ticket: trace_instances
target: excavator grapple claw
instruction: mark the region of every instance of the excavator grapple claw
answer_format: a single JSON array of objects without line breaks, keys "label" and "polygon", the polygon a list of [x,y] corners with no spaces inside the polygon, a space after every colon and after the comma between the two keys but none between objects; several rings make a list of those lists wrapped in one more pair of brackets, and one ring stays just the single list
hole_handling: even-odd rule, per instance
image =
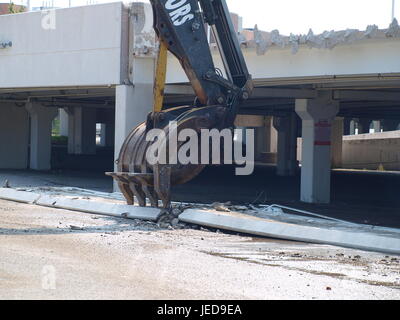
[{"label": "excavator grapple claw", "polygon": [[[160,43],[154,89],[154,100],[153,109],[146,121],[134,128],[124,141],[117,162],[117,171],[105,173],[113,177],[129,205],[133,205],[137,201],[138,205],[145,206],[149,203],[152,207],[157,207],[161,204],[164,209],[169,209],[171,205],[171,186],[185,183],[197,176],[207,164],[202,164],[200,148],[198,148],[198,161],[181,163],[178,156],[180,148],[186,141],[173,141],[183,130],[191,128],[200,144],[201,129],[219,129],[232,128],[241,101],[249,98],[253,86],[225,0],[192,0],[172,1],[150,0],[154,15],[154,28]],[[167,51],[171,52],[179,61],[191,84],[196,97],[195,103],[190,106],[184,106],[166,109],[163,102],[166,75]],[[205,28],[200,27],[206,23],[210,26],[216,40],[224,66],[226,79],[219,69],[215,68]],[[153,161],[149,155],[154,141],[147,136],[153,128],[165,134],[156,137],[158,145],[157,153],[168,155],[165,159],[157,155],[157,161]],[[171,153],[174,157],[170,158]]]}]

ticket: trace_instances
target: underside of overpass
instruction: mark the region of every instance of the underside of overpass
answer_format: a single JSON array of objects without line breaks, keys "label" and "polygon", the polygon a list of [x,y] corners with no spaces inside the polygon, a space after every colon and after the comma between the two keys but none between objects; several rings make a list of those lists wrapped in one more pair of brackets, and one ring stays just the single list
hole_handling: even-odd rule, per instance
[{"label": "underside of overpass", "polygon": [[[299,177],[302,170],[307,176],[308,185],[300,185],[296,179],[292,181],[285,197],[283,191],[271,199],[290,201],[301,200],[306,203],[328,203],[337,200],[335,179],[330,183],[331,168],[342,168],[343,136],[359,133],[382,132],[397,130],[400,123],[400,75],[372,75],[360,77],[321,77],[294,79],[256,79],[253,95],[240,109],[237,126],[255,128],[257,140],[256,160],[259,165],[277,169],[260,169],[265,175],[265,184],[279,184],[280,179],[289,183],[290,179],[284,177]],[[28,133],[29,149],[26,156],[26,164],[19,167],[40,170],[69,170],[96,171],[100,174],[113,169],[114,161],[114,152],[115,128],[118,124],[115,119],[115,110],[117,91],[115,85],[106,87],[91,87],[31,89],[0,89],[0,102],[2,106],[13,105],[22,109],[29,116],[30,122]],[[338,109],[328,110],[329,116],[324,115],[319,118],[331,119],[332,123],[329,145],[331,150],[331,156],[327,162],[325,151],[319,150],[327,146],[306,146],[299,144],[297,140],[308,133],[303,128],[308,119],[301,107],[321,97],[321,108],[332,102]],[[61,146],[54,142],[48,144],[48,156],[43,159],[43,146],[35,148],[35,144],[44,145],[35,136],[33,121],[35,112],[49,113],[48,123],[58,115],[64,127],[64,135],[68,136],[68,142]],[[167,85],[164,108],[192,104],[195,98],[189,83]],[[253,185],[258,183],[259,170],[254,179],[247,179],[244,186],[242,179],[225,176],[229,185],[236,184],[238,192],[244,196],[235,198],[242,201],[253,202],[265,201],[265,196],[259,188],[249,195],[240,192],[244,188],[251,191]],[[207,201],[196,186],[196,181],[204,181],[200,175],[199,180],[195,180],[187,192],[180,192],[180,187],[176,187],[178,200],[190,200]],[[301,160],[310,155],[321,164],[316,169],[312,167],[308,168]],[[102,140],[96,147],[96,124],[102,124],[100,135]],[[329,179],[326,189],[322,188],[320,179],[325,173],[324,179]],[[215,175],[216,169],[210,169],[202,175],[206,176],[211,172]],[[214,192],[221,196],[221,200],[228,200],[222,193]],[[302,156],[298,156],[297,148],[301,149]],[[41,106],[42,110],[36,111],[35,106]],[[271,130],[275,130],[275,137],[271,134]],[[221,169],[222,177],[227,173]],[[309,190],[299,194],[299,190]],[[393,201],[389,199],[389,204],[394,205]]]},{"label": "underside of overpass", "polygon": [[[255,89],[250,99],[241,106],[236,126],[244,128],[256,128],[256,161],[261,167],[251,176],[244,178],[235,177],[220,167],[209,169],[187,186],[174,188],[176,200],[204,201],[223,201],[236,200],[249,203],[272,201],[303,203],[318,205],[359,204],[385,205],[398,211],[399,203],[393,192],[399,185],[399,174],[368,175],[367,183],[376,186],[365,190],[363,174],[348,174],[335,171],[331,180],[331,168],[400,170],[399,138],[388,138],[388,156],[382,149],[348,143],[346,139],[354,134],[383,133],[400,129],[400,68],[398,56],[400,28],[395,22],[388,30],[371,30],[350,33],[355,37],[354,44],[340,32],[326,42],[330,45],[334,39],[343,38],[333,47],[316,48],[313,36],[308,41],[314,48],[309,50],[303,42],[292,43],[297,49],[294,56],[290,49],[272,47],[266,53],[246,42],[242,46],[249,69],[254,78]],[[58,17],[68,21],[76,21],[70,17],[82,14],[88,22],[82,33],[79,24],[65,23],[50,32],[40,27],[41,13],[3,16],[0,27],[13,25],[32,30],[32,40],[16,29],[7,30],[7,43],[13,43],[0,52],[0,61],[7,71],[0,75],[0,169],[29,169],[39,171],[55,170],[65,176],[69,170],[94,171],[109,181],[109,192],[112,188],[112,179],[104,176],[104,171],[112,171],[122,143],[131,129],[144,120],[152,107],[155,49],[151,10],[146,5],[137,3],[128,8],[120,3],[99,6],[57,10]],[[164,108],[193,104],[195,97],[177,61],[169,59]],[[349,165],[343,154],[346,149],[356,150],[360,154],[376,154],[376,159]],[[69,138],[60,144],[51,135],[55,117],[61,122],[60,134]],[[353,192],[340,193],[347,185],[353,185]],[[96,145],[96,134],[100,135],[100,143]],[[102,37],[92,37],[99,30]],[[19,65],[33,67],[27,71]],[[211,186],[217,187],[210,197]],[[76,35],[76,40],[70,37],[71,33]]]}]

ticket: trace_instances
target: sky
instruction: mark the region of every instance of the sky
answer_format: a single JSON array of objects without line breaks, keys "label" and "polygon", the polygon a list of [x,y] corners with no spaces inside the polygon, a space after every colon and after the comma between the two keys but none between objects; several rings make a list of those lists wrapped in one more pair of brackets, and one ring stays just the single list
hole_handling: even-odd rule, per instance
[{"label": "sky", "polygon": [[[326,30],[343,30],[348,28],[365,30],[368,25],[375,24],[382,28],[387,28],[391,21],[392,9],[392,0],[226,0],[230,11],[237,13],[243,17],[243,26],[246,28],[253,28],[256,23],[261,30],[270,31],[277,29],[283,34],[289,35],[291,33],[298,34],[303,33],[308,33],[310,28],[316,33],[321,33]],[[97,3],[116,2],[121,0],[35,0],[31,0],[31,7],[41,6],[44,2],[50,4],[53,2],[56,7],[67,7],[71,1],[72,6],[84,5],[92,3]],[[396,0],[395,15],[400,21],[400,0]],[[28,0],[12,0],[16,3],[22,3]]]}]

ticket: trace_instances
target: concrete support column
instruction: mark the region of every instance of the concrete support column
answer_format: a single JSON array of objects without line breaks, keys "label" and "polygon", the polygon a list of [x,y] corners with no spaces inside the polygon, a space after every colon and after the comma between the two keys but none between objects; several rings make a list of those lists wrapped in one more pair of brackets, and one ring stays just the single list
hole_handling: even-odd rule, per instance
[{"label": "concrete support column", "polygon": [[19,107],[12,103],[0,103],[0,169],[26,169],[28,165],[28,154],[29,132],[29,115],[24,107]]},{"label": "concrete support column", "polygon": [[351,119],[350,126],[350,135],[355,135],[356,131],[356,121],[353,119]]},{"label": "concrete support column", "polygon": [[371,119],[367,119],[363,118],[358,120],[358,134],[366,134],[370,133],[370,131]]},{"label": "concrete support column", "polygon": [[25,106],[30,115],[31,124],[30,129],[30,168],[34,170],[51,170],[51,140],[52,122],[58,113],[58,109],[54,108],[45,107],[40,104],[34,102],[30,102]]},{"label": "concrete support column", "polygon": [[268,142],[266,138],[266,128],[264,127],[256,127],[255,129],[254,127],[255,137],[255,160],[260,161],[262,161],[263,155],[266,151]]},{"label": "concrete support column", "polygon": [[399,120],[385,119],[383,121],[383,131],[393,131],[397,130],[400,122]]},{"label": "concrete support column", "polygon": [[116,87],[115,133],[115,159],[118,159],[120,149],[125,139],[134,127],[146,120],[148,113],[152,111],[153,97],[153,85],[149,83],[150,84],[136,84],[135,86],[125,85],[121,85]]},{"label": "concrete support column", "polygon": [[113,122],[109,122],[107,123],[102,123],[101,125],[100,138],[100,145],[104,147],[112,147],[114,146],[115,134],[115,125]]},{"label": "concrete support column", "polygon": [[293,113],[284,117],[274,117],[273,124],[278,133],[277,160],[277,175],[282,176],[288,176],[295,175],[297,167],[297,125],[296,114]]},{"label": "concrete support column", "polygon": [[106,125],[105,130],[105,145],[108,147],[113,147],[115,142],[115,124],[114,122],[110,122],[105,124]]},{"label": "concrete support column", "polygon": [[343,118],[343,135],[350,135],[351,133],[351,126],[352,118]]},{"label": "concrete support column", "polygon": [[69,117],[68,152],[70,154],[96,154],[96,108],[72,107],[68,107],[68,113]]},{"label": "concrete support column", "polygon": [[331,167],[334,168],[341,168],[342,166],[342,156],[343,140],[344,122],[344,118],[338,117],[337,117],[332,121],[331,136]]},{"label": "concrete support column", "polygon": [[296,99],[295,110],[302,120],[302,158],[301,181],[301,201],[309,203],[330,203],[330,197],[331,158],[331,130],[332,122],[339,110],[339,102],[331,100],[331,95],[330,92],[320,93],[319,97],[315,99]]},{"label": "concrete support column", "polygon": [[265,118],[265,123],[266,133],[267,147],[265,157],[268,163],[276,163],[277,157],[278,132],[277,131],[273,125],[273,118],[274,117],[270,116]]},{"label": "concrete support column", "polygon": [[373,121],[373,125],[374,131],[375,133],[380,132],[381,132],[381,121],[377,120],[378,121]]},{"label": "concrete support column", "polygon": [[60,108],[59,111],[60,130],[60,135],[63,136],[68,136],[68,114],[64,109]]},{"label": "concrete support column", "polygon": [[100,123],[100,141],[99,145],[103,147],[107,146],[106,145],[106,124],[102,123],[101,125]]}]

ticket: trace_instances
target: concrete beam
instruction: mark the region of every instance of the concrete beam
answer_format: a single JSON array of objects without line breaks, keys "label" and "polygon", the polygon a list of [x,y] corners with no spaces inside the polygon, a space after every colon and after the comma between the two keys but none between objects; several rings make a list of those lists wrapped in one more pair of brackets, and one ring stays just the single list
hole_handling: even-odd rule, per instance
[{"label": "concrete beam", "polygon": [[317,97],[317,92],[316,90],[304,89],[291,89],[269,88],[255,88],[252,93],[252,98],[292,98],[307,99],[311,99]]},{"label": "concrete beam", "polygon": [[164,93],[168,95],[168,94],[173,95],[192,95],[194,96],[195,94],[193,90],[192,86],[188,85],[169,84],[165,86],[165,88]]},{"label": "concrete beam", "polygon": [[265,123],[264,122],[264,118],[263,116],[251,115],[237,115],[235,120],[234,125],[240,127],[251,127],[255,128],[260,127],[264,127]]},{"label": "concrete beam", "polygon": [[21,191],[9,188],[0,188],[0,199],[20,202],[25,203],[30,203],[48,207],[70,210],[90,213],[131,219],[140,219],[144,220],[157,221],[161,213],[160,209],[148,207],[146,208],[109,202],[79,199],[60,196],[54,196],[33,192]]},{"label": "concrete beam", "polygon": [[309,217],[300,217],[297,215],[282,213],[279,217],[263,212],[263,218],[254,217],[250,215],[233,212],[225,213],[207,210],[194,209],[190,209],[185,211],[178,217],[181,221],[208,227],[261,236],[288,240],[301,241],[309,243],[322,243],[332,245],[389,253],[400,254],[400,234],[398,229],[392,229],[388,228],[325,220],[319,218]]},{"label": "concrete beam", "polygon": [[335,90],[333,97],[336,100],[344,100],[375,101],[400,101],[400,93],[391,91],[365,90],[366,91],[360,90]]}]

